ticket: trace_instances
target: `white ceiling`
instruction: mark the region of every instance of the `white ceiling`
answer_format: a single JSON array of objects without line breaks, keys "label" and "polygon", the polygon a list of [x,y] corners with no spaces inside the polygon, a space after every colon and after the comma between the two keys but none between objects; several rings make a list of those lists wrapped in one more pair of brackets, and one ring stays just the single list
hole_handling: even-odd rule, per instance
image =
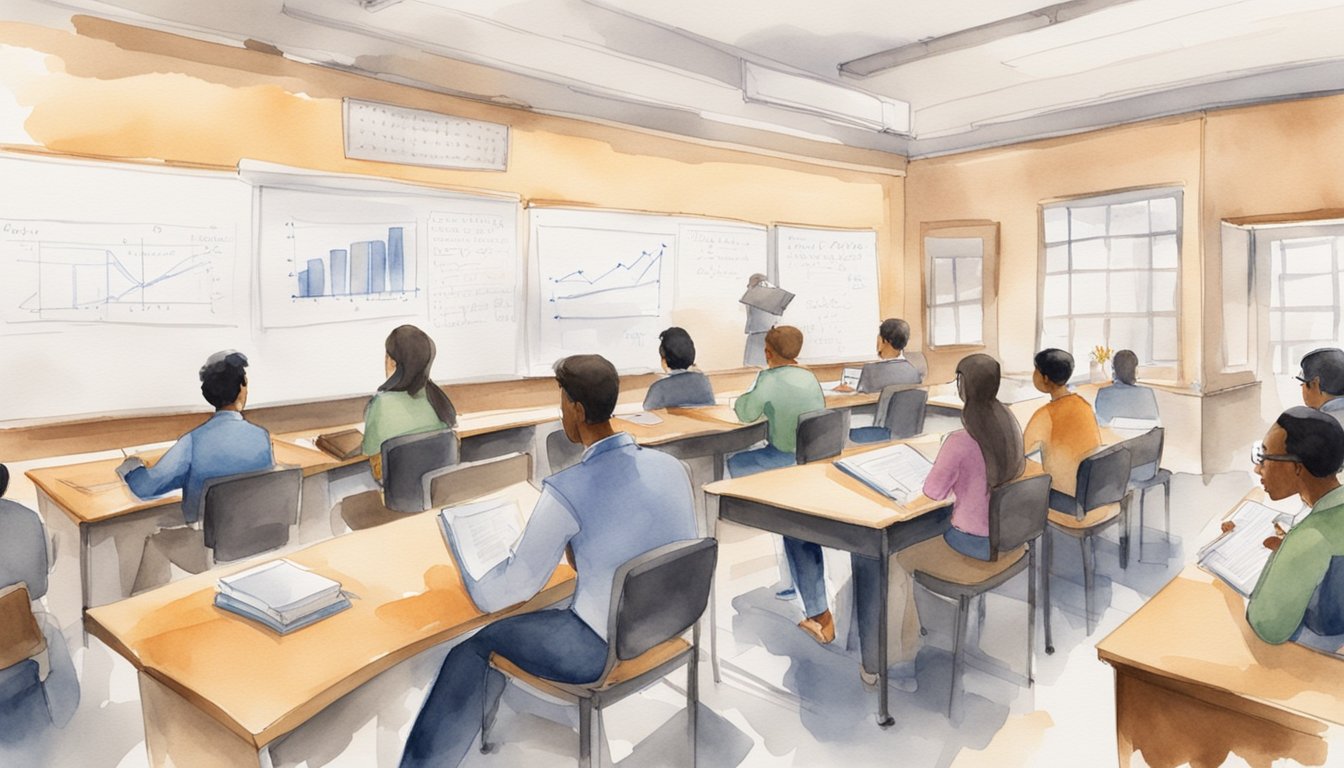
[{"label": "white ceiling", "polygon": [[[696,137],[822,157],[842,145],[921,157],[1209,107],[1344,89],[1344,2],[1311,0],[1081,0],[1093,13],[1003,37],[987,29],[973,45],[907,62],[863,78],[838,73],[845,62],[1045,8],[1040,0],[680,0],[402,0],[369,12],[355,0],[233,0],[227,3],[159,0],[8,0],[0,18],[23,18],[23,7],[68,16],[71,9],[233,44],[249,38],[271,44],[294,57],[452,93],[554,113],[628,124]],[[807,112],[744,101],[741,84],[744,60],[910,103],[914,136],[904,137],[836,123]]]}]

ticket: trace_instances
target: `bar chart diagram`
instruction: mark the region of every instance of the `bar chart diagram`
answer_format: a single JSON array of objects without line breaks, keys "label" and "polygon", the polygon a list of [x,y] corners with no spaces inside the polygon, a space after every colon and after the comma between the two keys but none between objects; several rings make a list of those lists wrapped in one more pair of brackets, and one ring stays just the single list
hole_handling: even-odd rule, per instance
[{"label": "bar chart diagram", "polygon": [[0,256],[7,278],[4,293],[4,320],[11,323],[64,322],[162,324],[229,324],[235,235],[232,229],[151,224],[5,220],[0,228]]},{"label": "bar chart diagram", "polygon": [[363,226],[358,234],[366,236],[375,231],[382,234],[382,238],[356,239],[332,248],[325,245],[336,241],[337,235],[333,226],[293,222],[296,274],[295,299],[311,299],[325,297],[358,297],[363,299],[394,298],[417,290],[413,282],[407,282],[406,233],[414,230],[414,222],[383,227],[375,224]]}]

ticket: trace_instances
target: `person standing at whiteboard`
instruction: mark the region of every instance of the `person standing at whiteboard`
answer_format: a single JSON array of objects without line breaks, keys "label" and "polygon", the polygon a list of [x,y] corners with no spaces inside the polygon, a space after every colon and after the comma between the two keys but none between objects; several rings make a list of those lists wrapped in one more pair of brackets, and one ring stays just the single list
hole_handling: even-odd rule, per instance
[{"label": "person standing at whiteboard", "polygon": [[743,365],[749,367],[766,367],[765,346],[765,336],[781,319],[787,305],[793,299],[793,294],[771,285],[764,274],[756,273],[748,279],[748,289],[739,301],[747,307],[747,319],[745,329],[747,335]]}]

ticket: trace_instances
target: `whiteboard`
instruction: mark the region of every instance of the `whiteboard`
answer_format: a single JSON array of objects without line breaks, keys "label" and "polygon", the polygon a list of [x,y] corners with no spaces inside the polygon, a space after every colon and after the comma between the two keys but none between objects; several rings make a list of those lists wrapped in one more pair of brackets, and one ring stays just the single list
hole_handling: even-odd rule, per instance
[{"label": "whiteboard", "polygon": [[691,217],[609,211],[534,207],[530,212],[530,268],[529,305],[533,314],[529,339],[530,374],[547,375],[556,360],[569,354],[600,353],[624,373],[659,370],[658,335],[671,324],[685,327],[697,344],[697,366],[706,369],[738,367],[741,363],[743,311],[737,302],[751,273],[766,271],[768,256],[767,230],[763,226]]},{"label": "whiteboard", "polygon": [[776,226],[777,286],[796,294],[780,323],[797,326],[804,333],[804,343],[799,360],[811,362],[853,361],[872,357],[879,322],[876,232],[869,230],[841,230],[784,226]]}]

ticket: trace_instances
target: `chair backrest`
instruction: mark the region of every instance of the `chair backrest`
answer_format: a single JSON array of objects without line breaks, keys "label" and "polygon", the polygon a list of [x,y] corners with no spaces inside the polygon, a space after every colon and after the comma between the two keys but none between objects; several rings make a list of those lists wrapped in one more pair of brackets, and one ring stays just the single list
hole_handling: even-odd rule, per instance
[{"label": "chair backrest", "polygon": [[281,547],[289,541],[290,526],[297,523],[301,497],[302,469],[297,467],[276,467],[255,472],[211,478],[205,482],[202,492],[204,544],[212,550],[216,562],[232,561]]},{"label": "chair backrest", "polygon": [[413,513],[424,511],[423,477],[429,472],[458,463],[460,454],[459,440],[455,431],[449,428],[394,437],[383,442],[381,448],[384,502],[386,507],[396,512]]},{"label": "chair backrest", "polygon": [[520,482],[525,482],[531,479],[531,455],[522,453],[514,454],[478,462],[459,464],[427,473],[422,481],[426,508],[437,508],[464,502]]},{"label": "chair backrest", "polygon": [[1021,477],[992,489],[990,496],[989,519],[990,559],[997,559],[998,553],[1010,551],[1042,535],[1045,530],[1048,516],[1051,476],[1046,473],[1029,477]]},{"label": "chair backrest", "polygon": [[0,588],[23,582],[27,584],[28,592],[34,600],[46,595],[49,563],[46,536],[41,519],[36,512],[16,502],[0,499]]},{"label": "chair backrest", "polygon": [[1304,618],[1304,623],[1307,628],[1320,635],[1337,635],[1344,634],[1344,556],[1333,556],[1323,578],[1314,592],[1309,602]]},{"label": "chair backrest", "polygon": [[[1164,429],[1160,427],[1155,427],[1143,434],[1124,441],[1124,445],[1130,450],[1132,470],[1130,479],[1137,480],[1146,480],[1151,478],[1156,474],[1161,462],[1164,445]],[[1141,476],[1133,476],[1141,470]]]},{"label": "chair backrest", "polygon": [[916,436],[922,433],[924,429],[928,393],[925,389],[908,385],[892,385],[883,389],[879,400],[878,413],[882,419],[881,426],[885,426],[893,439],[902,439]]},{"label": "chair backrest", "polygon": [[1127,494],[1131,465],[1131,454],[1125,442],[1101,448],[1080,462],[1076,477],[1076,515],[1080,520],[1090,511],[1109,504],[1119,502]]},{"label": "chair backrest", "polygon": [[678,541],[656,548],[631,559],[618,568],[614,575],[608,627],[608,660],[604,678],[618,660],[629,660],[670,639],[679,635],[699,620],[707,605],[711,581],[717,560],[717,541],[711,538]]},{"label": "chair backrest", "polygon": [[796,460],[799,465],[839,455],[843,449],[845,436],[843,415],[839,411],[830,409],[819,409],[804,413],[799,417],[796,434]]},{"label": "chair backrest", "polygon": [[546,454],[550,474],[553,474],[578,463],[582,457],[584,448],[581,444],[570,441],[562,428],[548,434],[546,440]]}]

